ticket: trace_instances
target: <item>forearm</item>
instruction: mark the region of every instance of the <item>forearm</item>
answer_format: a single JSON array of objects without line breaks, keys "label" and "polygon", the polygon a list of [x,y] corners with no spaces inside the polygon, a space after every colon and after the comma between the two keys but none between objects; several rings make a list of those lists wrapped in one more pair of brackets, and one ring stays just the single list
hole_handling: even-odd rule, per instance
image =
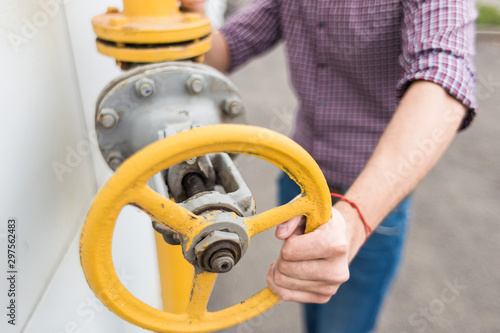
[{"label": "forearm", "polygon": [[[369,225],[375,229],[383,219],[404,197],[408,195],[435,164],[449,145],[456,133],[465,113],[465,108],[460,103],[450,96],[438,85],[428,82],[420,81],[412,84],[406,93],[367,164],[362,172],[347,192],[346,197],[355,202],[359,207]],[[340,201],[335,206],[346,218],[349,238],[351,242],[350,258],[351,260],[366,238],[365,230],[357,211],[344,201]]]},{"label": "forearm", "polygon": [[215,31],[212,35],[212,46],[210,50],[205,55],[204,59],[204,63],[211,66],[224,73],[228,71],[230,67],[230,57],[229,48],[226,40],[223,34],[219,31]]}]

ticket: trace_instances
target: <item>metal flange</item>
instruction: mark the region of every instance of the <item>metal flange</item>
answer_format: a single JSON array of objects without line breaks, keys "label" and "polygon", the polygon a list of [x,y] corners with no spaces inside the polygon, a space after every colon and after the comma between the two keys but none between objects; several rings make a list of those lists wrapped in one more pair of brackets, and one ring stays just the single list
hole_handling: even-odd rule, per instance
[{"label": "metal flange", "polygon": [[98,37],[97,42],[98,52],[115,58],[118,62],[141,63],[146,63],[190,59],[205,54],[211,47],[210,33],[211,29],[209,20],[203,13],[181,12],[175,0],[123,0],[123,11],[119,11],[117,7],[110,7],[105,14],[96,16],[91,20],[94,30]]},{"label": "metal flange", "polygon": [[[99,147],[107,163],[114,170],[131,155],[147,145],[158,140],[158,133],[164,131],[162,138],[195,127],[223,123],[245,123],[244,106],[242,99],[233,83],[221,73],[209,66],[187,62],[173,62],[141,66],[118,77],[105,87],[98,98],[96,108],[96,128]],[[235,114],[228,113],[223,110],[228,101],[239,102],[242,112]]]}]

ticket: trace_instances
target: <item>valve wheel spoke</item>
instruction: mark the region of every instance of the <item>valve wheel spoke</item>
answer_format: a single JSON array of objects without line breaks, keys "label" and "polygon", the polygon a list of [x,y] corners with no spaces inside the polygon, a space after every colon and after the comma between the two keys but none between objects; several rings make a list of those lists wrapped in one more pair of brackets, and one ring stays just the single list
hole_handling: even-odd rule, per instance
[{"label": "valve wheel spoke", "polygon": [[296,216],[307,215],[310,210],[310,201],[308,197],[301,197],[294,201],[261,213],[245,220],[247,231],[250,238],[257,234],[271,228]]},{"label": "valve wheel spoke", "polygon": [[188,229],[192,228],[196,224],[200,225],[201,218],[167,198],[154,191],[149,186],[145,185],[134,193],[134,195],[130,204],[142,210],[149,215],[156,221],[180,233],[188,233]]},{"label": "valve wheel spoke", "polygon": [[186,311],[188,317],[192,318],[201,319],[207,311],[207,305],[209,300],[216,280],[218,275],[217,273],[213,273],[201,271],[197,271],[193,279],[192,291],[188,305]]}]

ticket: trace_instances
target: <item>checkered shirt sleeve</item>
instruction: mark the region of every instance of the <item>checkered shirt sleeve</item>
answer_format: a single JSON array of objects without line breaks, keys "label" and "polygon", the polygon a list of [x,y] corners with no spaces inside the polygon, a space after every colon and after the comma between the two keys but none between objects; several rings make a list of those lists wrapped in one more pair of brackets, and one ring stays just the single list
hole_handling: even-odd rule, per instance
[{"label": "checkered shirt sleeve", "polygon": [[404,73],[397,86],[399,98],[403,95],[410,83],[417,80],[424,80],[433,82],[440,85],[452,96],[462,103],[469,110],[460,129],[467,127],[474,117],[477,106],[475,95],[475,83],[473,59],[475,52],[475,36],[474,21],[477,14],[473,0],[462,0],[458,1],[444,0],[408,0],[401,2],[403,11],[402,34],[402,52],[400,60]]},{"label": "checkered shirt sleeve", "polygon": [[230,72],[234,70],[243,64],[248,60],[272,48],[282,37],[279,0],[255,0],[242,11],[233,16],[220,31],[223,33],[227,41],[231,57]]}]

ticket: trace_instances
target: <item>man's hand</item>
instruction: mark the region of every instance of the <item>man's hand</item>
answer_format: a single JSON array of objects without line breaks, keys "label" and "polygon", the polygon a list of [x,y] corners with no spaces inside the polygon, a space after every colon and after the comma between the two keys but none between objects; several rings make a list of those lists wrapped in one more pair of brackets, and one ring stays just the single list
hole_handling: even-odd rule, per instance
[{"label": "man's hand", "polygon": [[344,218],[340,212],[332,207],[332,218],[325,224],[308,234],[304,234],[305,217],[297,216],[279,225],[274,233],[276,237],[285,241],[282,247],[279,258],[271,265],[267,275],[267,283],[273,292],[277,294],[283,301],[293,301],[307,303],[326,303],[337,291],[340,285],[349,279],[348,261],[349,247],[346,232],[346,224]]},{"label": "man's hand", "polygon": [[181,0],[181,8],[185,9],[186,10],[194,12],[198,12],[203,13],[204,11],[204,6],[205,0]]}]

